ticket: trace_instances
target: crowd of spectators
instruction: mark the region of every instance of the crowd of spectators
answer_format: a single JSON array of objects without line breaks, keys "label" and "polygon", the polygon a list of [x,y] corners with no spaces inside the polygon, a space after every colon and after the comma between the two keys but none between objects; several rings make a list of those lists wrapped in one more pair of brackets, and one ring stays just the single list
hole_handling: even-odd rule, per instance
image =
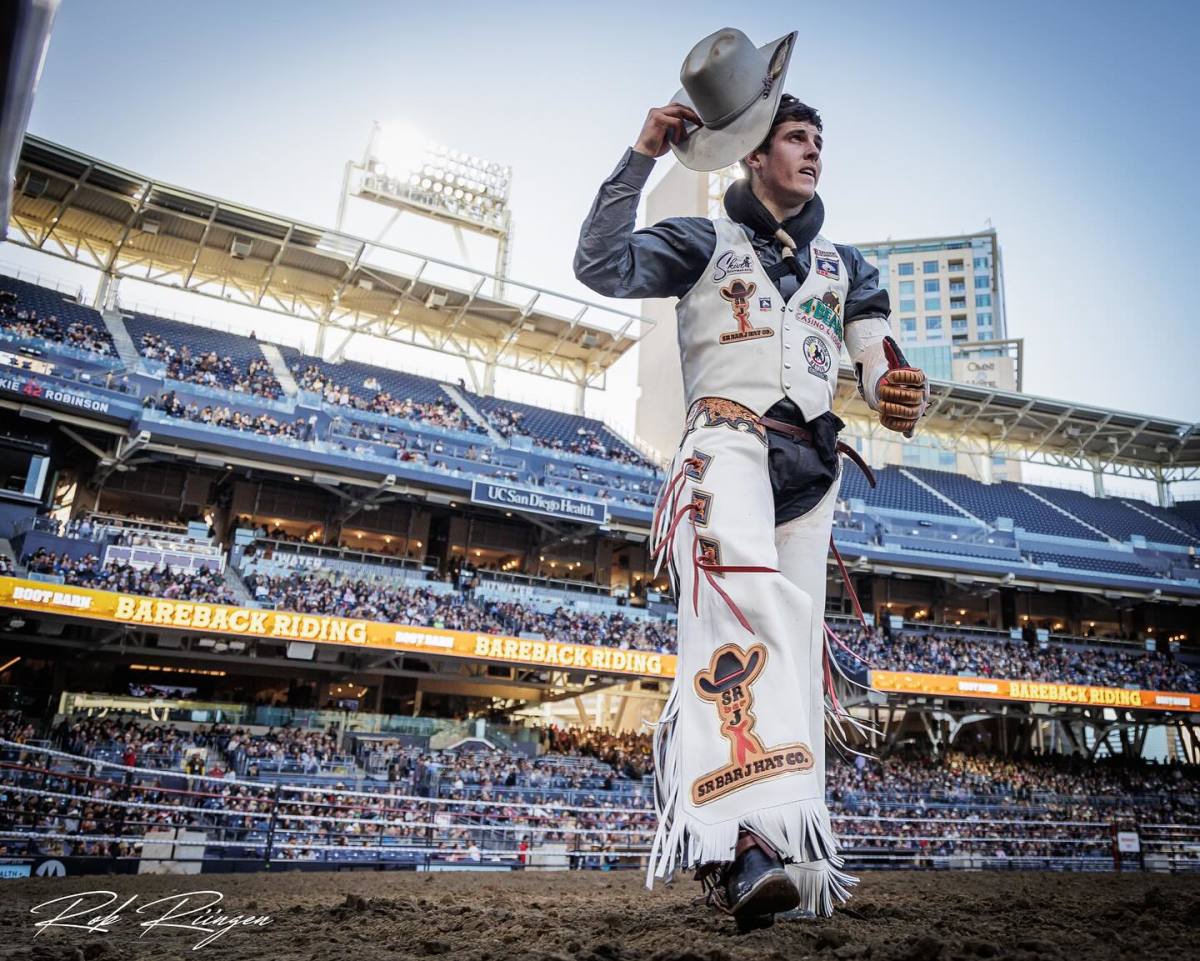
[{"label": "crowd of spectators", "polygon": [[[372,444],[385,445],[398,462],[429,466],[432,470],[483,477],[586,497],[648,508],[653,502],[657,481],[648,479],[636,480],[618,475],[602,476],[576,464],[568,475],[558,475],[551,464],[542,475],[496,462],[487,446],[470,445],[459,447],[439,440],[429,441],[398,428],[336,419],[332,427],[331,440],[339,449],[360,456],[380,453]],[[584,489],[579,480],[598,486],[599,490]],[[357,440],[371,443],[350,444],[346,440]]]},{"label": "crowd of spectators", "polygon": [[[55,746],[74,755],[151,769],[173,767],[177,776],[140,774],[129,780],[100,777],[100,769],[54,762],[59,769],[47,779],[41,772],[46,756],[6,748],[9,766],[0,771],[0,830],[71,834],[73,840],[37,842],[45,854],[136,854],[136,838],[157,827],[173,825],[205,829],[213,841],[242,844],[259,857],[273,807],[279,858],[299,860],[334,857],[341,848],[418,848],[439,859],[480,861],[501,850],[507,860],[526,861],[532,848],[548,843],[566,845],[576,866],[598,866],[619,850],[647,848],[655,826],[647,774],[651,746],[648,732],[615,735],[599,729],[549,727],[542,731],[543,754],[531,757],[498,751],[440,750],[394,742],[388,746],[387,780],[356,777],[355,788],[329,778],[313,787],[249,785],[224,777],[220,750],[241,758],[248,777],[280,758],[299,773],[308,756],[316,762],[336,760],[340,746],[335,732],[284,728],[257,734],[215,725],[185,732],[170,724],[92,718],[62,721],[52,734]],[[827,799],[845,853],[869,860],[977,856],[991,864],[1031,857],[1063,863],[1083,856],[1098,864],[1110,856],[1113,819],[1200,827],[1200,767],[1050,755],[1000,756],[976,746],[935,756],[911,745],[881,761],[829,757]],[[0,735],[7,740],[28,741],[34,730],[24,719],[12,713],[0,718]],[[209,779],[198,777],[193,748],[206,750]],[[117,851],[87,836],[130,837]],[[39,786],[41,793],[5,790],[18,783]],[[644,759],[645,768],[628,767],[631,758]]]},{"label": "crowd of spectators", "polygon": [[202,407],[194,399],[186,401],[180,398],[174,390],[166,390],[157,395],[147,395],[142,402],[144,408],[157,410],[171,417],[218,427],[274,437],[285,437],[304,442],[316,440],[316,414],[306,418],[301,416],[292,420],[282,419],[267,413],[253,413],[240,411],[225,405],[206,404]]},{"label": "crowd of spectators", "polygon": [[[77,756],[104,759],[127,766],[176,770],[183,769],[188,750],[215,749],[215,743],[202,727],[194,731],[180,729],[173,723],[147,723],[143,720],[130,718],[84,717],[76,719],[65,719],[51,731],[51,742],[57,749]],[[210,767],[217,764],[215,756],[210,762]]]},{"label": "crowd of spectators", "polygon": [[577,428],[574,436],[566,441],[559,437],[548,437],[527,430],[524,424],[526,417],[524,412],[506,407],[497,407],[486,412],[487,420],[494,430],[506,439],[516,434],[528,434],[535,446],[571,453],[595,457],[617,463],[644,467],[650,466],[645,459],[623,445],[607,443],[597,430],[581,425]]},{"label": "crowd of spectators", "polygon": [[[1073,647],[1051,643],[1044,648],[1026,641],[969,639],[936,633],[898,633],[888,637],[878,629],[867,632],[859,631],[847,645],[875,669],[949,675],[961,675],[1113,687],[1135,687],[1146,690],[1200,692],[1200,678],[1195,670],[1168,652],[1127,651],[1098,647]],[[838,657],[848,669],[856,669],[861,663],[839,650]]]},{"label": "crowd of spectators", "polygon": [[540,803],[547,803],[554,794],[565,791],[583,792],[594,796],[620,790],[630,794],[631,781],[639,781],[645,772],[633,774],[614,769],[612,765],[582,753],[553,752],[531,757],[517,753],[466,751],[433,751],[420,747],[396,745],[383,748],[382,755],[389,782],[403,792],[454,799],[473,798],[487,799],[533,797]]},{"label": "crowd of spectators", "polygon": [[418,402],[408,398],[397,398],[387,391],[381,390],[379,382],[373,377],[367,377],[362,386],[370,395],[368,399],[360,396],[347,386],[334,381],[316,365],[309,364],[302,369],[297,365],[294,369],[295,378],[299,387],[303,390],[319,394],[328,403],[446,429],[479,433],[481,429],[459,407],[448,402]]},{"label": "crowd of spectators", "polygon": [[56,553],[40,547],[34,552],[22,560],[30,572],[62,577],[64,584],[108,591],[146,595],[169,600],[183,600],[233,605],[238,600],[225,583],[221,572],[209,570],[186,571],[173,569],[169,566],[137,567],[122,563],[102,564],[99,556],[89,553],[75,559],[68,552]]},{"label": "crowd of spectators", "polygon": [[410,625],[524,636],[535,633],[555,641],[667,653],[675,651],[675,624],[656,619],[633,618],[622,612],[605,615],[559,607],[546,614],[518,601],[473,600],[460,593],[439,593],[424,587],[407,587],[387,577],[359,578],[346,575],[294,572],[282,577],[256,573],[247,577],[247,586],[260,601],[272,603],[280,610],[332,615]]},{"label": "crowd of spectators", "polygon": [[647,732],[613,732],[602,728],[573,726],[565,727],[551,725],[544,729],[543,745],[549,753],[566,755],[589,756],[595,757],[609,765],[620,775],[636,780],[652,773],[651,737]]},{"label": "crowd of spectators", "polygon": [[572,464],[565,475],[560,473],[561,468],[552,463],[548,463],[545,468],[543,484],[548,487],[560,481],[569,483],[574,480],[624,491],[647,495],[652,501],[662,482],[662,477],[644,478],[631,477],[619,474],[606,474],[599,472],[585,464]]},{"label": "crowd of spectators", "polygon": [[[450,470],[445,458],[450,457],[478,462],[482,465],[492,465],[492,454],[486,447],[476,448],[473,444],[461,449],[439,439],[427,440],[400,427],[335,419],[331,429],[332,440],[344,450],[354,453],[380,453],[368,444],[349,445],[338,437],[380,444],[390,448],[396,460],[416,464],[427,464],[433,469]],[[491,473],[493,477],[509,477],[510,472],[496,468]],[[489,472],[481,468],[477,473],[485,477]],[[519,475],[513,470],[510,480],[517,480]]]},{"label": "crowd of spectators", "polygon": [[167,377],[171,379],[260,396],[269,399],[279,399],[282,389],[272,370],[270,363],[264,359],[251,360],[244,369],[229,356],[222,357],[214,351],[196,353],[186,343],[176,347],[160,335],[146,332],[141,339],[140,350],[145,357],[165,363]]},{"label": "crowd of spectators", "polygon": [[64,323],[53,314],[39,315],[38,311],[21,305],[15,293],[8,291],[0,291],[0,326],[16,338],[38,338],[63,344],[82,350],[109,356],[114,353],[110,337],[101,323],[96,325],[76,321]]},{"label": "crowd of spectators", "polygon": [[234,730],[225,743],[224,749],[234,770],[253,779],[264,771],[293,772],[305,775],[318,774],[335,767],[342,773],[347,773],[346,766],[348,759],[339,749],[339,738],[335,730],[320,731],[290,727],[270,728],[265,734],[251,735],[243,729]]}]

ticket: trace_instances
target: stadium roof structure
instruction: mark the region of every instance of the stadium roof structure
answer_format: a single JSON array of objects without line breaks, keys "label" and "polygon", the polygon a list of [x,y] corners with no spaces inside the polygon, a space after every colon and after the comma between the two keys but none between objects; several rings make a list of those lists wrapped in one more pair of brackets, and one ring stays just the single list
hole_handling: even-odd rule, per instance
[{"label": "stadium roof structure", "polygon": [[365,333],[458,356],[483,366],[485,393],[497,366],[559,379],[584,387],[603,387],[608,367],[633,346],[653,322],[632,314],[417,253],[366,240],[163,183],[34,136],[26,136],[20,155],[11,215],[12,241],[100,270],[109,276],[130,278],[294,316],[318,324],[318,350],[327,332]]},{"label": "stadium roof structure", "polygon": [[[934,380],[931,384],[931,403],[919,429],[921,441],[949,452],[997,457],[1166,483],[1200,479],[1200,424],[1120,411],[981,386]],[[839,398],[834,407],[856,436],[894,440],[858,395],[852,371],[841,368]]]},{"label": "stadium roof structure", "polygon": [[[552,377],[576,384],[578,405],[585,386],[603,387],[606,370],[639,340],[653,320],[422,255],[281,217],[155,181],[34,136],[27,136],[20,157],[11,220],[15,242],[105,272],[286,314],[318,324],[319,339],[327,332],[365,333],[454,355],[483,366],[483,393],[490,393],[496,366]],[[973,385],[933,381],[930,409],[919,430],[922,442],[957,453],[1018,460],[1166,483],[1200,478],[1200,425]],[[837,411],[859,437],[892,439],[857,395],[850,369],[842,368]]]}]

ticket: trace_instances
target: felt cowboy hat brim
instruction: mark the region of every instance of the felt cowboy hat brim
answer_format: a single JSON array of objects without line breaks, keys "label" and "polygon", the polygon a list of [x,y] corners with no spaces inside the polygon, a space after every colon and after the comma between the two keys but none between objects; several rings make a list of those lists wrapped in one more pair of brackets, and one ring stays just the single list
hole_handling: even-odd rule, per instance
[{"label": "felt cowboy hat brim", "polygon": [[[783,92],[784,82],[797,35],[793,32],[758,48],[768,66],[768,72],[763,79],[772,79],[768,95],[757,99],[734,119],[718,128],[687,125],[688,136],[679,144],[672,144],[672,149],[681,163],[693,170],[712,171],[722,169],[742,159],[761,144],[769,132]],[[682,86],[672,98],[672,102],[678,102],[694,109],[696,105]]]},{"label": "felt cowboy hat brim", "polygon": [[761,657],[759,649],[753,649],[745,664],[738,665],[736,670],[715,678],[704,673],[697,678],[697,683],[704,692],[710,695],[720,694],[730,689],[755,673]]}]

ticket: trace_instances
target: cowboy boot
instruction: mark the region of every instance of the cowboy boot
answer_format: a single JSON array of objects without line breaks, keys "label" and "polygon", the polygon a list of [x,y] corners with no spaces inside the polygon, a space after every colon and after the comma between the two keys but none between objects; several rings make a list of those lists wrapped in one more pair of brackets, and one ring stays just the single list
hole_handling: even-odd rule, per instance
[{"label": "cowboy boot", "polygon": [[740,929],[771,924],[776,913],[788,912],[799,904],[799,892],[788,876],[779,855],[758,836],[747,830],[739,834],[734,861],[706,866],[696,873],[708,891],[708,901],[734,917]]}]

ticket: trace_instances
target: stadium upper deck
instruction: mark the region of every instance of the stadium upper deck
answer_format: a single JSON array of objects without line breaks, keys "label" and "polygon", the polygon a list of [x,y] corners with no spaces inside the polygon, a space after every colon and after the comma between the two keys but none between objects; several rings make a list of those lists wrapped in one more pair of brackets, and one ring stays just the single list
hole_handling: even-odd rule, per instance
[{"label": "stadium upper deck", "polygon": [[[92,266],[113,277],[130,277],[297,316],[327,328],[369,333],[436,349],[484,364],[484,393],[492,392],[488,372],[499,366],[558,377],[577,385],[577,412],[581,412],[584,386],[602,386],[604,371],[641,337],[643,319],[513,281],[502,281],[505,298],[519,290],[519,299],[501,299],[484,292],[501,284],[496,278],[414,253],[399,251],[164,184],[30,135],[22,149],[12,214],[13,240],[44,252]],[[948,450],[1152,479],[1162,484],[1200,477],[1200,430],[1193,424],[973,386],[934,382],[931,407],[922,426],[923,438]],[[869,438],[878,432],[876,420],[858,398],[848,369],[842,369],[838,411],[856,434]]]},{"label": "stadium upper deck", "polygon": [[[3,322],[6,362],[18,369],[0,385],[0,405],[70,434],[70,459],[54,461],[126,500],[187,464],[176,502],[205,506],[203,491],[255,487],[253,515],[266,488],[272,515],[338,535],[345,518],[397,504],[392,523],[408,523],[403,540],[440,565],[465,548],[459,532],[519,517],[484,549],[498,571],[530,574],[541,544],[586,544],[582,574],[603,595],[617,582],[617,554],[623,550],[629,584],[645,573],[644,540],[659,474],[600,422],[521,405],[403,371],[309,355],[240,335],[122,310],[114,297],[102,313],[40,287],[0,278],[9,296]],[[26,145],[13,220],[17,242],[124,277],[172,283],[209,296],[223,288],[242,300],[332,327],[364,331],[475,357],[461,339],[491,337],[490,360],[585,382],[629,344],[597,346],[585,304],[570,322],[538,312],[553,296],[537,292],[501,321],[488,305],[486,275],[476,274],[464,294],[433,260],[399,269],[391,251],[362,242],[349,254],[343,237],[158,184],[33,138]],[[917,578],[928,597],[914,599],[910,610],[955,590],[990,596],[1067,589],[1082,600],[1060,613],[1080,625],[1095,605],[1112,607],[1102,617],[1141,630],[1152,618],[1123,614],[1165,601],[1200,605],[1199,531],[1185,513],[1144,503],[1011,483],[985,484],[954,474],[887,466],[873,490],[852,470],[844,477],[836,538],[861,582]],[[922,434],[950,448],[1155,479],[1162,485],[1200,473],[1200,444],[1195,425],[940,382]],[[838,409],[869,445],[874,425],[844,373]],[[1014,623],[1015,614],[997,604],[987,615],[993,628]],[[21,547],[36,550],[36,532],[24,527]],[[558,334],[540,342],[526,323]],[[387,255],[378,271],[369,257]],[[146,485],[124,483],[140,473]]]},{"label": "stadium upper deck", "polygon": [[318,322],[321,327],[375,333],[483,363],[556,377],[581,386],[603,386],[606,369],[636,343],[647,321],[637,316],[416,253],[382,245],[162,183],[30,135],[22,148],[12,212],[13,239],[45,252],[93,266],[113,276],[128,276]]},{"label": "stadium upper deck", "polygon": [[[243,336],[139,314],[100,313],[37,285],[0,276],[2,335],[12,347],[8,360],[24,372],[0,384],[0,405],[30,413],[49,406],[62,421],[111,434],[95,475],[101,482],[136,458],[189,462],[201,467],[244,468],[350,491],[353,499],[403,496],[438,504],[460,498],[510,515],[513,509],[593,534],[617,529],[643,539],[660,475],[600,422],[481,396],[420,375],[352,362],[333,363]],[[851,470],[841,482],[845,507],[836,535],[845,555],[858,558],[862,569],[899,569],[921,574],[969,573],[982,583],[1057,583],[1095,592],[1116,591],[1131,597],[1200,598],[1200,577],[1195,558],[1200,532],[1184,514],[1141,502],[1014,483],[984,484],[961,475],[891,466],[879,470],[876,489]],[[115,357],[115,343],[126,344],[123,358]]]}]

